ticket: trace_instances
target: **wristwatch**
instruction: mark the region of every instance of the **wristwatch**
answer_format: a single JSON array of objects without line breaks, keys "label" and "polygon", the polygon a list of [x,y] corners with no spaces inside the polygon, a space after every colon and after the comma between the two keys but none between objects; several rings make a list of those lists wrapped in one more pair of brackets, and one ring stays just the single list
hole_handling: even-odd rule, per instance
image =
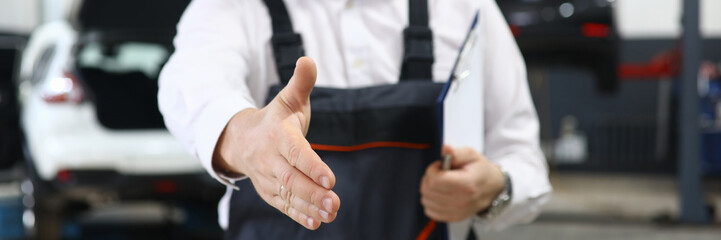
[{"label": "wristwatch", "polygon": [[482,220],[490,220],[497,216],[510,204],[512,197],[512,183],[508,173],[504,171],[503,173],[505,177],[505,186],[501,193],[493,200],[490,206],[486,209],[478,213],[476,216]]}]

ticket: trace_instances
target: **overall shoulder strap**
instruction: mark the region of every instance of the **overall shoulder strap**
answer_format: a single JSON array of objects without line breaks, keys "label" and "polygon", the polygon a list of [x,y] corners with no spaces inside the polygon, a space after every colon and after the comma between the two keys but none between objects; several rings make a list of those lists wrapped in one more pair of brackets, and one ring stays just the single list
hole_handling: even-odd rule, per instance
[{"label": "overall shoulder strap", "polygon": [[433,38],[431,29],[429,27],[428,4],[428,0],[409,0],[409,25],[404,31],[404,52],[400,80],[432,80],[432,65],[434,61],[433,48]]},{"label": "overall shoulder strap", "polygon": [[[400,80],[432,80],[432,65],[434,61],[433,48],[433,39],[432,32],[429,27],[428,6],[427,0],[409,0],[409,26],[404,29],[404,51]],[[263,0],[269,11],[272,23],[273,33],[271,40],[276,66],[280,79],[281,83],[287,84],[294,71],[296,59],[305,55],[301,36],[293,31],[292,24],[283,0]]]},{"label": "overall shoulder strap", "polygon": [[271,18],[273,34],[272,32],[271,42],[275,60],[276,67],[282,84],[286,85],[292,76],[297,59],[305,55],[301,35],[294,32],[290,18],[283,0],[263,0],[268,9]]}]

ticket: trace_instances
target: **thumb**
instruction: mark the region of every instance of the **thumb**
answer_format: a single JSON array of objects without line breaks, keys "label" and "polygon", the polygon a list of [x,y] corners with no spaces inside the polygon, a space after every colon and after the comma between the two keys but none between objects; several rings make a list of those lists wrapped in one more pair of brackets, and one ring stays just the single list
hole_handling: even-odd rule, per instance
[{"label": "thumb", "polygon": [[315,62],[309,57],[302,57],[297,60],[295,69],[293,75],[289,81],[288,85],[279,93],[280,100],[285,102],[292,112],[303,110],[304,105],[308,105],[309,97],[315,84],[317,72]]},{"label": "thumb", "polygon": [[455,149],[445,144],[442,148],[442,155],[451,155],[452,159],[451,164],[452,169],[462,168],[466,165],[472,162],[476,161],[482,156],[473,149],[469,147],[465,147],[455,148]]}]

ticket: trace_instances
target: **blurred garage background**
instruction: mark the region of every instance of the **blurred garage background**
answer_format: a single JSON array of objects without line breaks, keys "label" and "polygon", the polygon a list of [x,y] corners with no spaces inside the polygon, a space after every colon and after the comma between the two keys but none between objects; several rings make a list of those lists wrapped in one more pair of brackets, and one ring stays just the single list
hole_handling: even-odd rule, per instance
[{"label": "blurred garage background", "polygon": [[[721,218],[717,211],[721,204],[721,14],[721,0],[497,0],[527,61],[530,86],[540,119],[542,144],[549,163],[555,194],[536,222],[487,235],[486,239],[719,239]],[[190,0],[0,0],[0,181],[0,239],[222,239],[215,208],[224,188],[209,178],[200,167],[165,130],[155,100],[158,72],[173,50],[174,26]]]}]

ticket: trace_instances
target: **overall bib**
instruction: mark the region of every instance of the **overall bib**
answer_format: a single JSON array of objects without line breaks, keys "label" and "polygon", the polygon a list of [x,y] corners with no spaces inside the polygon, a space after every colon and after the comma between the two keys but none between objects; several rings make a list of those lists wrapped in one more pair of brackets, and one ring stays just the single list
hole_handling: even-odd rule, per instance
[{"label": "overall bib", "polygon": [[[227,239],[367,239],[447,239],[445,223],[434,227],[426,216],[420,203],[420,182],[427,166],[440,157],[440,148],[436,101],[442,88],[442,84],[433,83],[431,73],[433,58],[432,35],[428,25],[427,0],[409,0],[409,26],[404,31],[405,50],[400,80],[397,84],[351,89],[340,89],[315,87],[311,95],[311,123],[306,137],[313,148],[334,173],[336,177],[335,191],[341,200],[341,207],[334,222],[322,225],[315,231],[308,230],[262,200],[255,191],[250,180],[238,181],[239,191],[234,191],[231,198]],[[266,104],[285,86],[292,75],[296,60],[304,54],[300,35],[294,32],[284,3],[280,0],[264,0],[270,12],[273,29],[272,43],[277,70],[282,83],[270,88]]]}]

